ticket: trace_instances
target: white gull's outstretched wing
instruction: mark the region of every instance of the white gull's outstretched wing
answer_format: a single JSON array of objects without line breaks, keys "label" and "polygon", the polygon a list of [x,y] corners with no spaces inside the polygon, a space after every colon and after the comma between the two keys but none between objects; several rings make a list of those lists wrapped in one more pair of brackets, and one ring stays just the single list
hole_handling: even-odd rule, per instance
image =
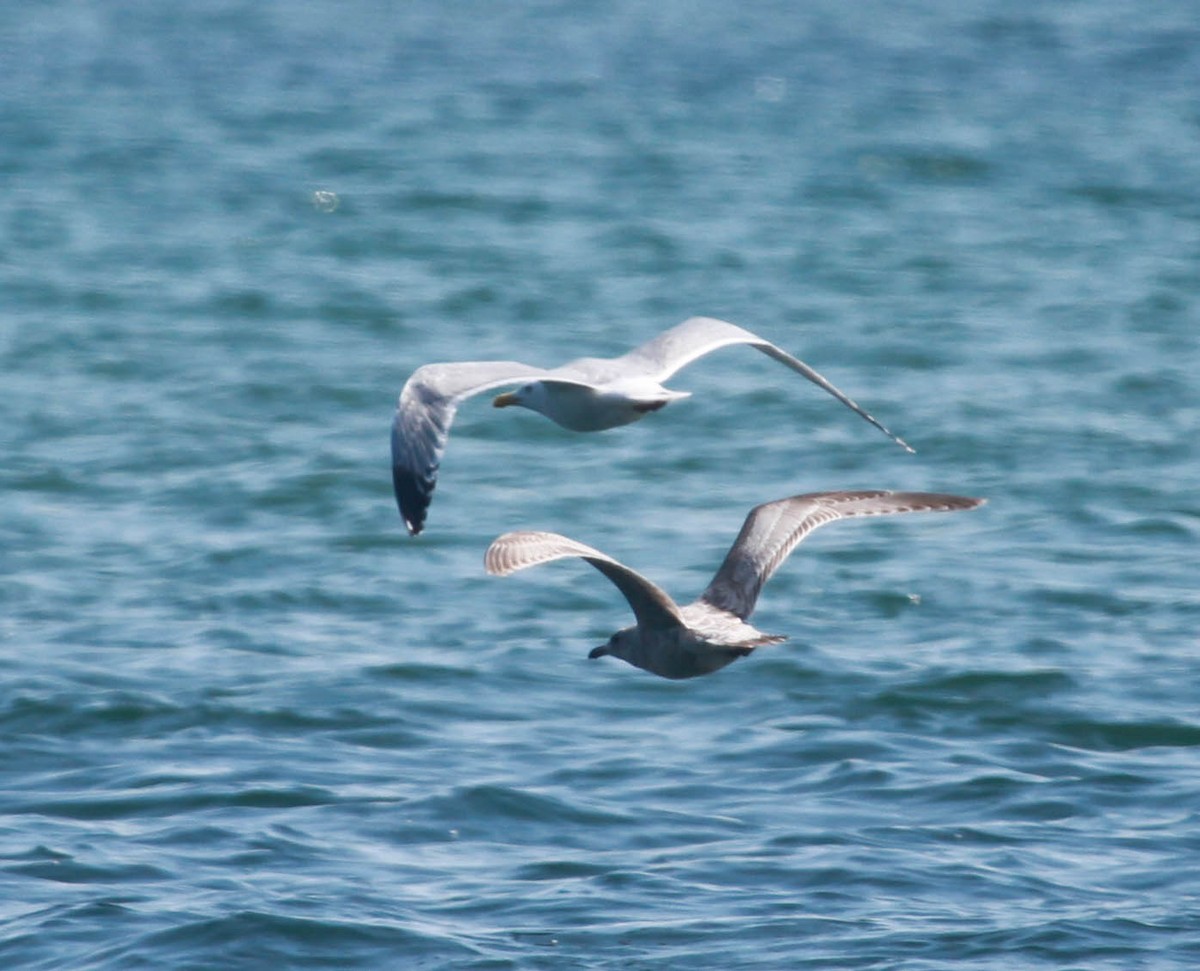
[{"label": "white gull's outstretched wing", "polygon": [[421,532],[436,483],[439,464],[446,445],[450,426],[460,402],[468,397],[497,387],[552,376],[554,372],[510,361],[489,361],[434,364],[419,367],[407,381],[400,395],[392,425],[391,444],[394,489],[400,512],[410,533],[416,535]]},{"label": "white gull's outstretched wing", "polygon": [[590,563],[613,582],[628,601],[639,626],[646,630],[664,630],[684,626],[678,606],[664,591],[639,573],[596,550],[559,534],[536,531],[507,532],[494,540],[485,553],[485,568],[489,574],[503,576],[529,567],[567,557],[579,557]]},{"label": "white gull's outstretched wing", "polygon": [[792,369],[823,389],[908,451],[916,451],[810,366],[760,337],[734,324],[708,317],[693,317],[670,329],[618,359],[618,363],[629,371],[642,373],[661,383],[693,361],[722,347],[741,344],[752,346]]},{"label": "white gull's outstretched wing", "polygon": [[749,513],[737,538],[710,584],[697,600],[730,613],[744,620],[752,614],[762,587],[804,537],[818,527],[845,518],[919,512],[944,512],[971,509],[980,505],[986,500],[945,494],[877,491],[826,492],[801,495],[757,506]]}]

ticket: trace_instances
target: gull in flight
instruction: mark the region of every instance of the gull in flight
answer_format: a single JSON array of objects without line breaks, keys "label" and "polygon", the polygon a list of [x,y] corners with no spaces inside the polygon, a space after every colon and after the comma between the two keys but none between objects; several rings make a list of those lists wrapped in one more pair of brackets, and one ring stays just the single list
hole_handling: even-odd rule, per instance
[{"label": "gull in flight", "polygon": [[581,557],[605,575],[625,595],[637,622],[614,633],[607,643],[590,651],[589,659],[610,655],[667,679],[684,679],[711,673],[762,646],[786,641],[786,636],[764,634],[748,623],[763,586],[803,538],[818,527],[845,518],[919,512],[946,512],[972,509],[984,503],[983,499],[932,493],[875,491],[834,491],[800,495],[760,505],[751,510],[737,538],[706,590],[693,603],[680,607],[664,591],[642,575],[601,552],[559,534],[533,531],[509,532],[498,537],[484,554],[487,573],[502,576],[542,563],[568,557]]},{"label": "gull in flight", "polygon": [[509,361],[492,361],[428,364],[415,370],[401,392],[392,425],[391,442],[394,489],[400,512],[411,536],[422,532],[454,414],[463,399],[498,387],[518,385],[516,389],[494,398],[495,407],[520,406],[539,412],[566,429],[585,433],[627,425],[690,393],[668,390],[661,383],[698,358],[725,346],[745,344],[756,348],[809,379],[910,452],[912,448],[807,364],[745,329],[718,319],[694,316],[622,356],[610,359],[582,358],[549,370]]}]

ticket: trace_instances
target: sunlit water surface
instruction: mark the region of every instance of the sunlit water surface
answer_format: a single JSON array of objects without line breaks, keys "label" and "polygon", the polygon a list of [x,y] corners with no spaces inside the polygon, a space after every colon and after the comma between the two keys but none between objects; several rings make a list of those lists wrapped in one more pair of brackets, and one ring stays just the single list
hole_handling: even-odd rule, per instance
[{"label": "sunlit water surface", "polygon": [[[12,4],[1,17],[7,94],[0,101],[0,484],[0,963],[11,968],[829,969],[1192,969],[1200,962],[1199,592],[1200,31],[1192,3],[641,4],[71,3]],[[977,513],[838,524],[808,539],[767,588],[755,622],[792,638],[704,679],[674,684],[586,652],[630,619],[619,593],[581,561],[496,580],[481,569],[486,543],[513,527],[559,530],[622,558],[686,601],[703,588],[751,505],[799,492],[854,487],[929,489],[989,497]],[[391,500],[387,436],[395,396],[414,367],[433,360],[506,357],[542,365],[619,352],[699,312],[735,320],[803,357],[917,446],[911,457],[790,371],[745,347],[714,353],[672,381],[695,396],[626,429],[584,437],[479,397],[460,411],[424,536],[408,539]]]}]

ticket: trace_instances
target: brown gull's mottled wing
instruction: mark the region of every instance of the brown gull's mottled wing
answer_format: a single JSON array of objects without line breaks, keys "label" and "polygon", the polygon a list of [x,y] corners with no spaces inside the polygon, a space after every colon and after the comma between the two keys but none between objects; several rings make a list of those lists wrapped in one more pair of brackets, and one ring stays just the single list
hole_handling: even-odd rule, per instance
[{"label": "brown gull's mottled wing", "polygon": [[749,514],[736,540],[708,587],[698,599],[744,620],[752,613],[762,587],[804,537],[818,527],[845,518],[919,512],[944,512],[971,509],[983,504],[983,499],[932,493],[875,491],[826,492],[801,495],[757,506]]},{"label": "brown gull's mottled wing", "polygon": [[734,324],[708,317],[693,317],[657,336],[617,360],[623,371],[642,373],[661,383],[693,361],[722,347],[740,344],[752,346],[795,371],[826,391],[909,452],[916,451],[810,366],[757,335]]},{"label": "brown gull's mottled wing", "polygon": [[485,568],[489,574],[504,576],[529,567],[567,557],[578,557],[587,561],[612,581],[629,603],[640,628],[651,630],[665,630],[683,626],[679,609],[671,597],[642,575],[597,550],[559,534],[536,531],[507,532],[494,540],[485,553]]}]

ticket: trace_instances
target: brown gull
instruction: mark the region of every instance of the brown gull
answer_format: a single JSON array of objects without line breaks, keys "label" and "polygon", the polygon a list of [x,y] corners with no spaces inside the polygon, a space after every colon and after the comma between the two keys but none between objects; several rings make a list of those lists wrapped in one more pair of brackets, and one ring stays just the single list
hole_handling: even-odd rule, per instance
[{"label": "brown gull", "polygon": [[556,368],[544,369],[506,360],[431,364],[420,367],[411,375],[401,392],[392,425],[391,440],[394,489],[400,512],[411,535],[417,535],[423,529],[452,420],[460,403],[470,396],[507,385],[520,386],[493,399],[495,407],[520,406],[539,412],[569,431],[597,431],[629,424],[689,393],[666,389],[661,383],[691,362],[721,347],[748,344],[806,377],[912,453],[912,448],[807,364],[747,330],[727,322],[707,317],[692,317],[618,358],[582,358]]},{"label": "brown gull", "polygon": [[550,532],[522,531],[503,534],[490,545],[484,557],[487,573],[503,576],[535,565],[567,557],[581,557],[610,579],[630,604],[637,624],[617,631],[606,644],[591,650],[589,658],[611,655],[666,679],[685,679],[714,672],[759,647],[784,641],[786,636],[764,634],[747,622],[764,584],[805,536],[820,526],[845,518],[919,512],[946,512],[972,509],[984,503],[983,499],[932,493],[875,491],[833,491],[800,495],[760,505],[750,511],[738,536],[706,590],[692,603],[682,607],[650,580],[607,555],[567,537]]}]

